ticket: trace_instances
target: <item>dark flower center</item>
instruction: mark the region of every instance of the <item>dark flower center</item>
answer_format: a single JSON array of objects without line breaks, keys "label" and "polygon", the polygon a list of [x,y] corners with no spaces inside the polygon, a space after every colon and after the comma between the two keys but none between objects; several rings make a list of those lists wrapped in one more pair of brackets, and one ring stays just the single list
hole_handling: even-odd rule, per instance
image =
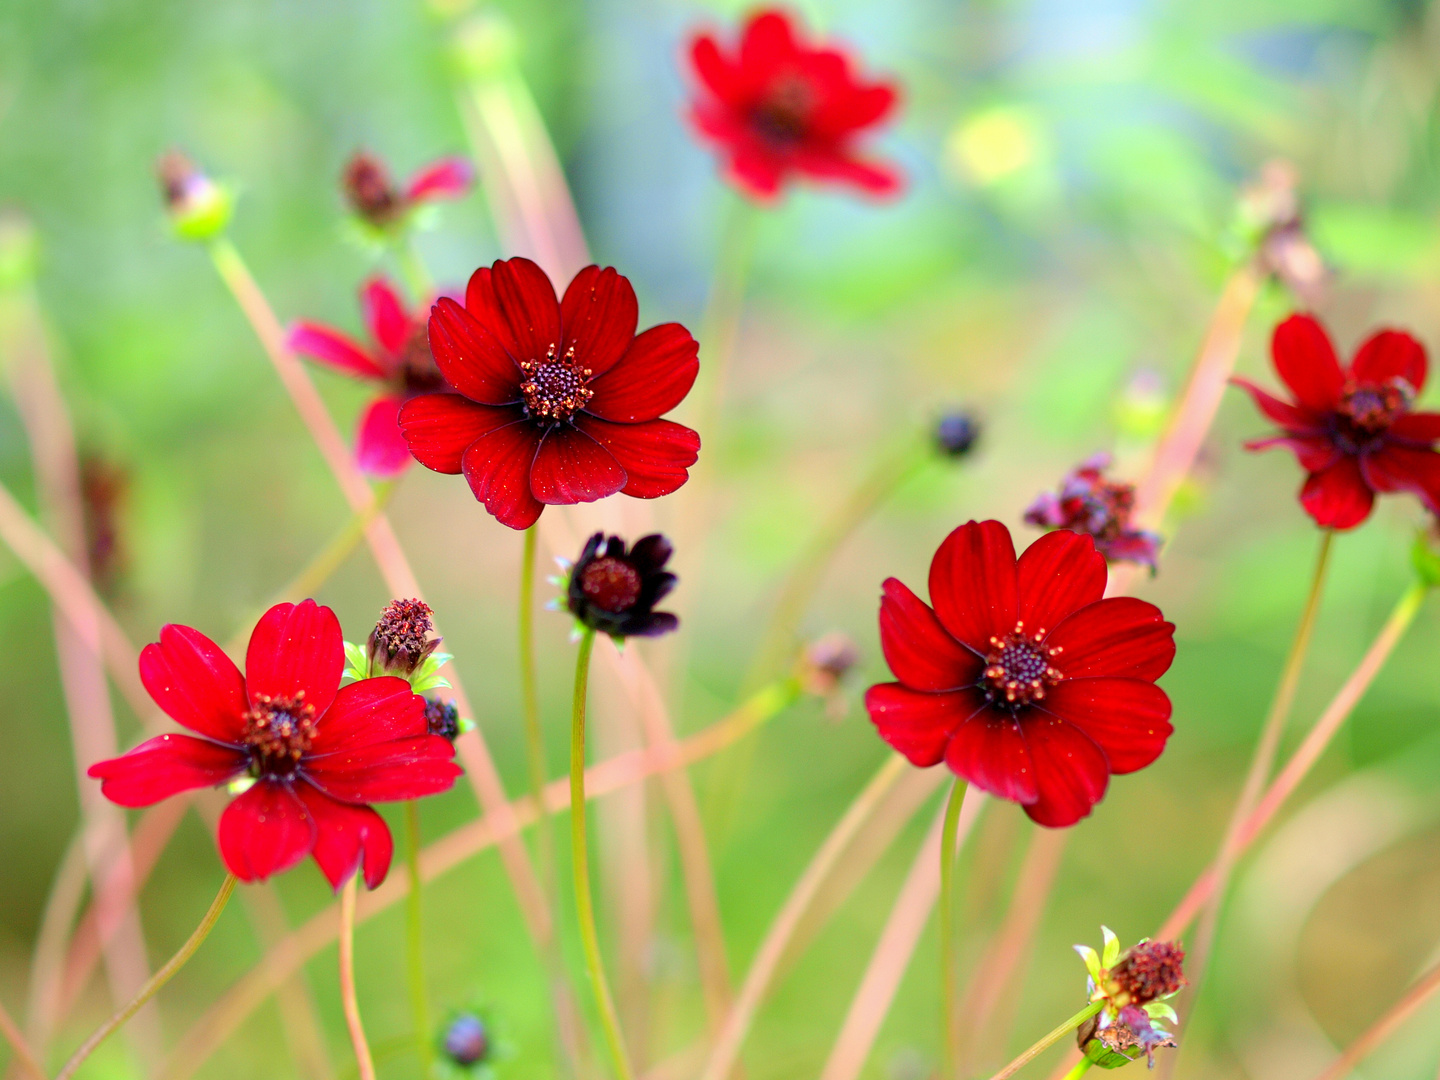
[{"label": "dark flower center", "polygon": [[592,561],[582,569],[580,580],[581,590],[587,599],[598,607],[610,613],[622,613],[632,608],[639,599],[642,587],[642,579],[638,571],[628,563],[620,559],[604,556]]},{"label": "dark flower center", "polygon": [[433,632],[432,610],[420,599],[393,600],[385,609],[367,641],[372,664],[372,675],[376,667],[409,673],[437,647],[430,636]]},{"label": "dark flower center", "polygon": [[256,702],[245,717],[246,727],[241,742],[250,749],[252,757],[252,772],[259,777],[269,776],[286,777],[293,775],[301,759],[311,746],[316,733],[315,708],[304,700],[302,691],[293,697],[272,697],[257,694]]},{"label": "dark flower center", "polygon": [[815,104],[815,95],[810,82],[797,74],[788,74],[774,80],[763,99],[752,111],[750,120],[760,135],[768,141],[781,147],[786,147],[802,141],[808,133]]},{"label": "dark flower center", "polygon": [[595,394],[585,385],[592,373],[590,369],[580,367],[572,345],[562,357],[557,357],[557,347],[552,344],[547,350],[544,361],[525,361],[520,365],[527,379],[520,387],[525,404],[532,416],[541,421],[556,422],[569,421],[575,412],[583,407]]},{"label": "dark flower center", "polygon": [[1348,387],[1338,410],[1357,428],[1369,434],[1374,434],[1384,431],[1401,415],[1407,412],[1416,392],[1405,379],[1396,378],[1379,385],[1357,386]]},{"label": "dark flower center", "polygon": [[352,210],[359,216],[376,225],[385,225],[395,218],[403,208],[401,198],[392,185],[387,171],[380,161],[362,152],[355,154],[347,164],[342,177],[342,188]]},{"label": "dark flower center", "polygon": [[1127,952],[1109,972],[1109,981],[1116,996],[1129,995],[1124,1004],[1142,1005],[1179,990],[1186,982],[1183,972],[1184,948],[1175,942],[1141,942]]},{"label": "dark flower center", "polygon": [[1015,708],[1029,705],[1044,698],[1048,687],[1058,684],[1064,676],[1050,662],[1063,651],[1060,647],[1045,647],[1043,643],[1046,631],[1041,629],[1030,635],[1026,634],[1023,622],[1017,622],[1014,631],[1002,637],[992,637],[982,677],[986,692],[992,702]]},{"label": "dark flower center", "polygon": [[428,340],[427,325],[422,322],[409,337],[397,358],[396,375],[400,390],[407,396],[436,392],[445,389],[445,381],[434,359]]}]

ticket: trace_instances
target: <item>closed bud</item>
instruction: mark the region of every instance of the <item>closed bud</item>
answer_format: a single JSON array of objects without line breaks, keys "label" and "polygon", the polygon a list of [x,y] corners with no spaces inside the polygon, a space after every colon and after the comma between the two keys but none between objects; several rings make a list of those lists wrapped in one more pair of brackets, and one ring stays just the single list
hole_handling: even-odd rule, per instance
[{"label": "closed bud", "polygon": [[478,1016],[465,1012],[454,1019],[446,1031],[442,1047],[447,1058],[456,1065],[468,1069],[484,1063],[491,1053],[491,1039],[486,1025]]},{"label": "closed bud", "polygon": [[431,637],[433,631],[432,610],[420,599],[394,600],[385,609],[368,639],[367,648],[371,675],[396,675],[408,679],[440,644],[440,639]]},{"label": "closed bud", "polygon": [[170,150],[157,160],[156,170],[163,200],[175,233],[183,239],[195,241],[211,240],[222,234],[229,225],[234,201],[233,193],[225,186],[214,181],[178,151]]},{"label": "closed bud", "polygon": [[341,177],[341,189],[348,206],[360,219],[377,228],[384,228],[394,223],[407,209],[406,201],[395,187],[385,163],[361,149],[348,160]]},{"label": "closed bud", "polygon": [[934,431],[934,442],[939,451],[945,455],[954,458],[963,457],[971,451],[980,433],[979,423],[972,414],[964,411],[955,411],[943,414],[936,424]]}]

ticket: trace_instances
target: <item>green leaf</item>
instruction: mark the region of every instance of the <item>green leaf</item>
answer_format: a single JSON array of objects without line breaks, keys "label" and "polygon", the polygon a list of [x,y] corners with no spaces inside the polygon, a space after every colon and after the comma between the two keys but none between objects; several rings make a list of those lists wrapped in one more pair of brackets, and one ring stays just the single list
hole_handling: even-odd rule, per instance
[{"label": "green leaf", "polygon": [[369,668],[369,659],[364,649],[358,645],[345,640],[344,649],[347,662],[343,676],[359,681],[370,677]]},{"label": "green leaf", "polygon": [[1077,944],[1073,946],[1084,962],[1091,979],[1098,983],[1100,978],[1101,968],[1100,958],[1094,949],[1086,945]]},{"label": "green leaf", "polygon": [[1113,966],[1120,956],[1120,944],[1118,938],[1109,928],[1102,925],[1102,934],[1104,939],[1103,962],[1103,967],[1107,969]]},{"label": "green leaf", "polygon": [[1178,1015],[1170,1005],[1160,1001],[1153,1001],[1144,1005],[1144,1011],[1153,1019],[1160,1019],[1167,1020],[1173,1023],[1178,1023]]}]

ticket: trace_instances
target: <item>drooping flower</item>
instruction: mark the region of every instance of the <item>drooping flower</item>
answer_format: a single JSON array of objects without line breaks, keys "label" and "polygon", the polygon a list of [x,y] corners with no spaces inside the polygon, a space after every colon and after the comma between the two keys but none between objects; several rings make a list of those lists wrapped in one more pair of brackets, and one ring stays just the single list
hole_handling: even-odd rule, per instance
[{"label": "drooping flower", "polygon": [[1121,1067],[1145,1053],[1152,1068],[1154,1049],[1176,1046],[1173,1037],[1158,1021],[1178,1021],[1175,1011],[1165,1002],[1187,984],[1183,971],[1184,949],[1176,942],[1156,942],[1144,939],[1122,954],[1117,936],[1107,927],[1102,926],[1103,954],[1086,945],[1073,946],[1088,968],[1087,986],[1091,1002],[1102,1002],[1100,1012],[1077,1030],[1077,1042],[1088,1059],[1105,1068]]},{"label": "drooping flower", "polygon": [[1278,325],[1272,338],[1272,356],[1276,371],[1293,395],[1294,402],[1281,401],[1244,378],[1231,380],[1249,393],[1262,413],[1283,428],[1283,434],[1245,443],[1251,451],[1277,446],[1290,448],[1308,476],[1299,494],[1301,504],[1319,526],[1341,530],[1357,527],[1370,515],[1376,493],[1412,492],[1430,512],[1440,512],[1440,456],[1434,445],[1440,438],[1440,413],[1410,411],[1425,382],[1428,364],[1424,347],[1408,333],[1381,329],[1361,344],[1349,366],[1342,368],[1327,332],[1315,318],[1297,313]]},{"label": "drooping flower", "polygon": [[293,324],[287,335],[288,348],[343,373],[376,384],[382,392],[363,409],[356,434],[357,462],[366,473],[379,478],[394,478],[410,464],[411,455],[397,422],[401,404],[415,395],[449,389],[431,353],[425,316],[409,310],[392,284],[379,276],[366,282],[360,293],[362,313],[371,341],[364,346],[339,330],[320,324],[303,321]]},{"label": "drooping flower", "polygon": [[469,191],[474,181],[474,170],[469,161],[460,157],[441,158],[417,171],[402,188],[396,188],[385,162],[362,150],[356,152],[346,164],[341,177],[341,187],[347,203],[358,218],[373,228],[382,231],[401,225],[417,208],[434,201],[461,198]]},{"label": "drooping flower", "polygon": [[1094,539],[1096,548],[1107,560],[1136,562],[1155,570],[1161,538],[1156,533],[1130,527],[1135,495],[1134,485],[1106,480],[1102,474],[1110,463],[1110,455],[1101,453],[1087,460],[1065,477],[1058,493],[1043,492],[1025,512],[1025,521],[1043,528],[1064,528],[1088,534]]},{"label": "drooping flower", "polygon": [[892,195],[902,188],[902,178],[895,166],[863,157],[855,146],[863,133],[884,121],[892,112],[899,96],[894,83],[862,81],[855,73],[852,55],[832,45],[817,47],[807,44],[791,17],[778,10],[760,10],[749,17],[733,50],[725,49],[712,34],[699,33],[690,41],[689,58],[696,86],[689,114],[693,128],[723,156],[726,176],[750,197],[766,201],[778,196],[787,182],[798,176],[815,181],[847,184],[871,195]]},{"label": "drooping flower", "polygon": [[678,619],[674,614],[654,611],[654,605],[673,590],[679,579],[664,568],[674,550],[666,538],[655,533],[641,538],[628,550],[622,537],[593,533],[565,581],[565,606],[580,624],[610,635],[617,640],[632,636],[658,636],[678,628]]},{"label": "drooping flower", "polygon": [[260,620],[250,638],[244,676],[218,646],[193,628],[168,624],[140,656],[140,677],[151,697],[170,717],[196,734],[165,734],[146,741],[124,755],[94,764],[87,774],[102,781],[102,794],[121,806],[142,808],[189,789],[226,785],[243,789],[220,816],[217,841],[224,864],[242,881],[261,880],[288,868],[310,854],[335,889],[362,865],[365,883],[375,889],[387,874],[393,847],[388,828],[369,803],[413,799],[447,790],[459,774],[450,741],[428,733],[424,702],[402,678],[381,677],[339,686],[345,661],[340,627],[332,610],[308,601],[273,606]]},{"label": "drooping flower", "polygon": [[898,681],[870,687],[865,704],[881,737],[914,764],[923,768],[944,762],[951,771],[992,794],[1023,805],[1028,816],[1042,825],[1063,828],[1086,816],[1106,792],[1109,775],[1136,772],[1158,758],[1172,729],[1169,697],[1155,683],[1174,659],[1173,627],[1154,605],[1132,598],[1102,598],[1107,578],[1106,565],[1091,537],[1060,529],[1036,540],[1017,560],[1009,532],[1001,522],[970,522],[954,530],[936,552],[928,575],[932,608],[894,577],[884,582],[880,616],[881,648]]},{"label": "drooping flower", "polygon": [[559,302],[545,272],[526,258],[512,258],[478,269],[469,281],[464,306],[442,296],[431,311],[429,340],[442,373],[456,392],[426,394],[409,399],[401,410],[400,425],[414,458],[437,472],[465,475],[476,497],[503,525],[524,530],[537,520],[546,504],[588,503],[618,492],[642,499],[668,495],[686,482],[701,442],[693,430],[659,417],[682,402],[698,374],[698,344],[680,323],[659,324],[637,335],[638,304],[629,281],[611,268],[588,267],[577,273]]}]

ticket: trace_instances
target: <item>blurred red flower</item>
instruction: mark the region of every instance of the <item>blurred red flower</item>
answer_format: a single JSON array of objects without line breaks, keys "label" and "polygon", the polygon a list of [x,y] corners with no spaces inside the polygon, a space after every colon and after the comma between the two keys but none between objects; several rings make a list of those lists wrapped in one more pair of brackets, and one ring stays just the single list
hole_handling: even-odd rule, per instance
[{"label": "blurred red flower", "polygon": [[659,417],[682,402],[698,375],[698,344],[680,323],[661,324],[636,335],[638,305],[630,282],[611,268],[587,267],[578,273],[559,302],[545,272],[528,259],[514,257],[477,270],[468,284],[464,306],[442,296],[430,313],[430,342],[442,375],[458,393],[433,393],[412,398],[401,408],[400,425],[414,458],[437,472],[465,475],[475,495],[501,523],[518,530],[536,522],[545,505],[590,502],[618,492],[644,499],[668,495],[685,483],[701,442],[693,430]]},{"label": "blurred red flower", "polygon": [[1173,628],[1154,605],[1128,597],[1102,599],[1107,579],[1106,564],[1090,537],[1061,529],[1037,539],[1017,560],[1008,528],[996,521],[970,522],[954,530],[936,551],[929,573],[930,607],[894,577],[884,582],[880,618],[881,648],[898,681],[870,687],[865,704],[881,737],[914,764],[925,768],[944,761],[951,771],[988,792],[1017,803],[1039,824],[1063,828],[1086,816],[1106,792],[1109,775],[1134,772],[1155,761],[1172,730],[1168,695],[1153,683],[1169,668],[1174,655]]},{"label": "blurred red flower", "polygon": [[447,790],[459,774],[450,741],[428,733],[424,702],[401,677],[379,677],[339,686],[345,655],[339,624],[332,610],[308,601],[274,606],[261,618],[250,638],[244,676],[218,646],[193,628],[168,624],[140,656],[140,677],[150,695],[170,717],[199,736],[168,734],[150,739],[124,755],[92,765],[88,775],[101,780],[104,796],[124,807],[145,807],[183,791],[249,779],[253,782],[224,810],[217,830],[223,863],[242,881],[259,880],[286,869],[310,853],[335,889],[363,864],[365,884],[374,889],[384,880],[392,855],[392,840],[383,819],[367,803],[413,799]]},{"label": "blurred red flower", "polygon": [[1279,324],[1272,338],[1272,357],[1277,372],[1294,397],[1294,403],[1282,401],[1242,378],[1231,380],[1250,393],[1260,411],[1283,428],[1284,434],[1245,443],[1251,451],[1282,445],[1291,449],[1308,475],[1299,495],[1303,507],[1320,526],[1343,530],[1358,526],[1371,514],[1375,494],[1406,491],[1416,494],[1428,510],[1440,513],[1440,455],[1433,446],[1440,437],[1440,414],[1409,411],[1425,382],[1428,364],[1424,347],[1406,332],[1381,329],[1362,344],[1348,367],[1342,369],[1326,329],[1313,316],[1296,314]]},{"label": "blurred red flower", "polygon": [[346,164],[341,179],[342,190],[351,210],[363,221],[380,231],[401,225],[412,211],[429,202],[463,197],[474,183],[474,169],[466,159],[458,157],[441,158],[422,168],[410,177],[403,189],[397,189],[385,164],[382,160],[362,150],[355,153]]},{"label": "blurred red flower", "polygon": [[371,339],[368,345],[359,344],[343,332],[321,324],[302,321],[293,324],[287,335],[288,348],[346,374],[378,384],[384,391],[367,406],[361,416],[356,435],[356,457],[361,468],[374,477],[391,478],[407,468],[412,458],[397,421],[400,405],[413,395],[447,389],[447,384],[432,356],[424,316],[409,311],[392,284],[383,278],[373,278],[363,286],[360,294],[363,317]]},{"label": "blurred red flower", "polygon": [[895,166],[862,158],[853,146],[860,134],[882,122],[893,110],[899,93],[893,83],[860,81],[852,70],[853,58],[835,47],[814,48],[799,39],[794,21],[782,11],[766,10],[754,13],[745,24],[734,53],[726,52],[710,33],[696,34],[690,45],[690,63],[698,85],[689,116],[694,129],[724,155],[727,176],[750,196],[766,201],[777,196],[785,182],[797,174],[819,181],[847,183],[872,196],[898,193],[903,180]]}]

